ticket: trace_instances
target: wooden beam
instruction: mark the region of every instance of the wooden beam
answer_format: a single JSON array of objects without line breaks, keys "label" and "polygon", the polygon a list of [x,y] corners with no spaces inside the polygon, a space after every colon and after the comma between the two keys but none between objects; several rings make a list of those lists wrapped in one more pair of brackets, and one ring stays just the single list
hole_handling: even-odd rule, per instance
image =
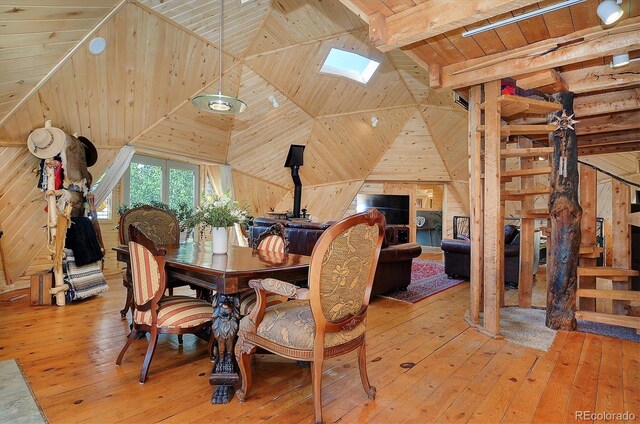
[{"label": "wooden beam", "polygon": [[431,64],[429,67],[429,83],[430,87],[434,88],[438,88],[442,86],[441,77],[441,68],[442,68],[440,64]]},{"label": "wooden beam", "polygon": [[629,225],[640,227],[640,212],[634,212],[636,213],[631,213],[627,215],[627,218]]},{"label": "wooden beam", "polygon": [[574,110],[576,117],[580,118],[588,116],[627,111],[640,109],[640,89],[635,88],[633,89],[623,90],[593,95],[581,96],[577,96],[574,102]]},{"label": "wooden beam", "polygon": [[[532,303],[534,252],[535,224],[535,219],[521,218],[520,262],[518,296],[518,305],[523,308],[530,308]],[[525,155],[520,157],[520,169],[531,172],[533,171],[533,160],[531,156]],[[525,190],[534,188],[534,181],[532,176],[521,176],[521,190]],[[522,200],[521,207],[525,210],[529,210],[535,208],[535,198],[528,196]],[[518,145],[520,151],[532,151],[532,141],[527,139],[521,139]]]},{"label": "wooden beam", "polygon": [[[585,165],[579,164],[580,180],[580,205],[582,208],[581,231],[581,246],[587,246],[591,247],[596,245],[596,226],[597,204],[597,173],[595,169]],[[596,311],[596,303],[594,299],[585,298],[587,299],[578,299],[577,309],[588,311]],[[596,278],[591,276],[584,276],[579,279],[579,289],[596,289]],[[595,267],[597,259],[592,258],[580,257],[579,262],[579,267]]]},{"label": "wooden beam", "polygon": [[[616,179],[612,179],[612,214],[611,221],[612,246],[611,251],[612,259],[612,266],[616,268],[627,269],[631,269],[631,234],[630,227],[628,223],[628,215],[630,212],[630,187]],[[626,314],[624,304],[619,301],[613,301],[613,305],[612,313],[622,315]],[[627,283],[613,281],[613,289],[627,289]]]},{"label": "wooden beam", "polygon": [[340,4],[341,3],[352,12],[362,19],[364,22],[369,23],[369,19],[368,15],[357,6],[354,4],[352,0],[340,0]]},{"label": "wooden beam", "polygon": [[498,336],[500,327],[500,295],[504,261],[503,257],[504,241],[504,222],[501,211],[500,185],[500,177],[501,165],[500,160],[501,138],[500,127],[501,123],[500,104],[498,100],[500,93],[500,80],[485,83],[485,156],[484,205],[484,311],[484,328],[491,335]]},{"label": "wooden beam", "polygon": [[470,175],[469,186],[470,218],[471,228],[476,230],[471,231],[471,258],[470,281],[470,320],[475,324],[479,324],[479,316],[482,299],[482,290],[484,285],[483,272],[483,258],[484,254],[483,237],[483,191],[481,173],[482,175],[482,134],[476,129],[481,122],[481,113],[480,104],[482,95],[480,86],[475,86],[470,88],[469,97],[469,118],[468,122],[469,128],[468,148],[469,156],[469,171]]},{"label": "wooden beam", "polygon": [[519,77],[516,81],[517,86],[526,90],[537,89],[546,93],[553,93],[563,91],[567,91],[567,87],[561,75],[555,69],[547,69],[525,77]]},{"label": "wooden beam", "polygon": [[640,110],[633,110],[624,112],[602,115],[580,119],[578,123],[574,125],[577,135],[629,130],[640,128]]},{"label": "wooden beam", "polygon": [[568,90],[576,94],[585,93],[608,89],[608,90],[624,88],[640,84],[640,62],[633,62],[628,65],[620,68],[612,68],[608,65],[596,66],[562,73],[562,76],[568,86]]},{"label": "wooden beam", "polygon": [[597,146],[579,147],[578,152],[579,156],[598,155],[602,154],[617,153],[632,152],[636,152],[640,151],[640,141],[635,142],[615,144],[607,146]]},{"label": "wooden beam", "polygon": [[443,87],[457,88],[479,84],[491,79],[510,77],[597,58],[610,54],[625,52],[635,49],[640,48],[640,17],[624,20],[614,27],[603,29],[600,25],[561,37],[544,40],[524,47],[462,62],[443,67],[442,79]]},{"label": "wooden beam", "polygon": [[578,144],[579,148],[583,147],[602,146],[607,146],[617,144],[626,144],[636,142],[640,142],[640,131],[620,131],[601,133],[587,134],[578,136]]},{"label": "wooden beam", "polygon": [[452,30],[524,7],[538,2],[539,0],[429,0],[381,20],[377,18],[373,20],[369,17],[369,27],[370,41],[380,50],[385,52],[405,46],[418,41],[436,36]]}]

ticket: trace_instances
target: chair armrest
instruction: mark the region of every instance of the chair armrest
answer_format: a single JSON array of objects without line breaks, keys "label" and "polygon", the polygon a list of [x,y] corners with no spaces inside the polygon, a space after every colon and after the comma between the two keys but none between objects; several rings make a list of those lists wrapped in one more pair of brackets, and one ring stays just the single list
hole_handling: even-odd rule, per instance
[{"label": "chair armrest", "polygon": [[266,307],[266,291],[281,295],[294,299],[309,299],[309,289],[299,288],[293,284],[272,278],[266,279],[258,279],[250,280],[248,285],[256,291],[256,303],[249,315],[249,331],[255,334],[257,332],[257,328],[263,320]]},{"label": "chair armrest", "polygon": [[261,289],[268,292],[278,294],[293,299],[308,299],[309,291],[308,289],[300,288],[293,284],[272,278],[268,278],[259,280],[258,279],[249,281],[249,286],[253,288],[257,291]]}]

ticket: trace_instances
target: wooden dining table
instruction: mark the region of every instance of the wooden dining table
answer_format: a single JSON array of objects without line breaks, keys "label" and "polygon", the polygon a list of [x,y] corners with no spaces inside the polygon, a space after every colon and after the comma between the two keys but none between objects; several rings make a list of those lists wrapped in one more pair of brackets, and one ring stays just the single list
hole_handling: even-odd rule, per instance
[{"label": "wooden dining table", "polygon": [[[239,381],[238,370],[232,355],[239,322],[239,293],[250,289],[248,283],[251,279],[274,278],[289,282],[299,282],[307,279],[310,257],[298,254],[270,252],[239,246],[229,246],[228,254],[212,254],[210,243],[187,243],[177,246],[168,246],[165,265],[168,278],[183,281],[198,287],[215,291],[212,302],[214,310],[212,335],[217,332],[216,343],[231,347],[224,358],[216,357],[209,379],[210,383],[216,386],[211,403],[228,403],[233,396],[233,388]],[[119,246],[112,249],[116,251],[118,261],[126,263],[129,274],[130,260],[128,246]]]}]

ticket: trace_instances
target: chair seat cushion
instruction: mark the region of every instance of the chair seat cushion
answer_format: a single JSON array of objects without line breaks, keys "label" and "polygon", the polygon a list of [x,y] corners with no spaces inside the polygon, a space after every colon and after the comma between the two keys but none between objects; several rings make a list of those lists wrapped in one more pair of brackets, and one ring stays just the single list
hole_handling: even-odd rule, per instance
[{"label": "chair seat cushion", "polygon": [[[248,315],[256,304],[257,303],[257,299],[255,291],[253,290],[242,292],[240,295],[240,315],[243,316]],[[268,307],[287,302],[288,297],[273,293],[266,292],[266,307]]]},{"label": "chair seat cushion", "polygon": [[[170,328],[183,328],[194,327],[212,320],[213,308],[211,304],[206,301],[186,296],[170,296],[160,300],[159,305],[158,314],[157,327]],[[138,324],[151,325],[151,311],[140,311],[136,310],[134,314],[134,321]]]},{"label": "chair seat cushion", "polygon": [[[308,300],[291,300],[290,301],[270,307],[266,309],[264,318],[257,330],[257,335],[272,342],[294,349],[307,350],[313,349],[315,323]],[[337,346],[349,342],[365,333],[365,320],[351,330],[325,334],[325,347]],[[250,326],[249,317],[245,316],[240,323],[240,330],[249,331]]]}]

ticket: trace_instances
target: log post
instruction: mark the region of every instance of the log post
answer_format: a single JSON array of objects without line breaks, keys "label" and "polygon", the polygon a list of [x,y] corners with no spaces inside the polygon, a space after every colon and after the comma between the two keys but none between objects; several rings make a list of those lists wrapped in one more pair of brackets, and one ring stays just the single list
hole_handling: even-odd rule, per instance
[{"label": "log post", "polygon": [[549,124],[558,124],[558,129],[549,135],[549,144],[554,147],[552,160],[551,193],[549,199],[549,207],[551,222],[551,250],[548,255],[553,258],[547,271],[549,275],[549,284],[547,290],[547,303],[546,326],[552,329],[573,330],[576,326],[575,311],[577,280],[577,272],[581,234],[581,223],[582,210],[578,200],[579,183],[577,142],[573,123],[573,92],[562,92],[553,96],[556,101],[562,104],[563,110],[548,115]]},{"label": "log post", "polygon": [[500,306],[501,284],[504,272],[504,220],[502,214],[500,186],[501,182],[500,156],[501,124],[501,106],[498,100],[501,82],[499,80],[485,83],[485,170],[484,193],[484,235],[484,262],[484,330],[493,337],[500,337]]},{"label": "log post", "polygon": [[483,204],[482,169],[482,136],[477,128],[481,123],[481,85],[470,88],[469,105],[469,136],[468,140],[470,183],[469,181],[471,244],[470,294],[470,319],[473,324],[480,324],[479,316],[481,308],[483,284]]},{"label": "log post", "polygon": [[[597,174],[594,168],[580,164],[580,204],[583,210],[581,225],[581,244],[585,246],[596,246],[596,225],[597,203]],[[578,309],[582,311],[596,311],[596,298],[579,298]],[[579,288],[584,289],[596,289],[596,277],[588,276],[582,276],[579,282]],[[590,258],[584,257],[579,260],[580,266],[589,267],[595,267],[597,263],[597,258]]]}]

